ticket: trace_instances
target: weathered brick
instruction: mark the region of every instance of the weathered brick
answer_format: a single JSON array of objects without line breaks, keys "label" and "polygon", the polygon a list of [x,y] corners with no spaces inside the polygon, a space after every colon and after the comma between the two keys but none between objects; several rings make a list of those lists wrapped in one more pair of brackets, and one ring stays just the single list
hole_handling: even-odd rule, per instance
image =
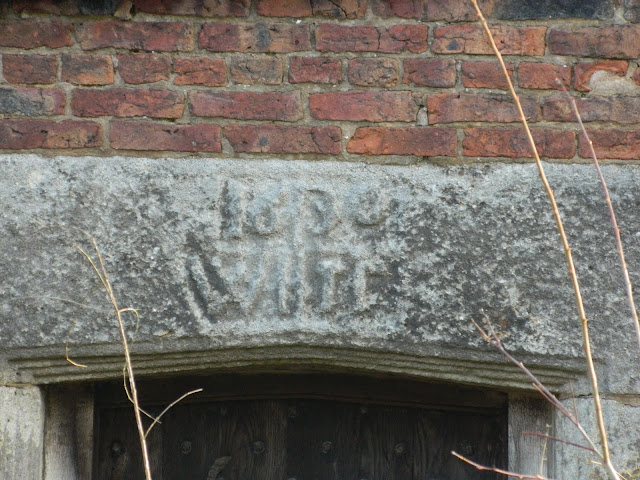
[{"label": "weathered brick", "polygon": [[572,55],[586,57],[601,57],[613,59],[637,59],[640,55],[640,25],[604,25],[596,27],[588,27],[566,30],[552,29],[549,38],[549,49],[552,54],[565,55]]},{"label": "weathered brick", "polygon": [[266,56],[264,57],[233,57],[230,62],[230,77],[232,82],[238,84],[265,84],[274,85],[282,83],[283,69],[281,58],[276,58],[272,56]]},{"label": "weathered brick", "polygon": [[371,25],[364,25],[350,26],[331,24],[321,24],[316,29],[316,49],[320,51],[341,52],[351,52],[366,51],[390,53],[400,53],[406,51],[413,53],[420,53],[426,51],[428,47],[427,41],[428,27],[424,25],[397,25],[378,29]]},{"label": "weathered brick", "polygon": [[225,59],[205,57],[186,57],[184,58],[175,58],[173,67],[174,71],[177,75],[174,79],[174,83],[178,85],[224,86],[227,82],[227,73]]},{"label": "weathered brick", "polygon": [[251,92],[245,91],[235,92],[227,91],[219,92],[191,91],[189,95],[190,110],[193,115],[205,117],[215,117],[232,118],[246,120],[265,120],[296,121],[302,118],[300,92]]},{"label": "weathered brick", "polygon": [[316,50],[321,51],[343,52],[348,51],[352,52],[363,51],[378,51],[379,47],[379,33],[375,26],[369,25],[364,25],[350,26],[331,24],[321,24],[315,29],[316,43]]},{"label": "weathered brick", "polygon": [[503,20],[523,20],[536,19],[543,20],[563,18],[604,19],[612,19],[614,11],[614,0],[564,0],[560,2],[552,0],[543,1],[537,0],[496,0],[496,5],[492,17]]},{"label": "weathered brick", "polygon": [[103,85],[112,84],[114,81],[113,63],[110,55],[106,55],[67,54],[62,56],[62,68],[61,77],[62,81],[72,83],[78,85]]},{"label": "weathered brick", "polygon": [[455,86],[456,80],[456,63],[454,59],[442,58],[426,58],[422,59],[404,59],[404,72],[403,83],[411,85],[444,88]]},{"label": "weathered brick", "polygon": [[[520,118],[510,96],[506,94],[501,95],[495,94],[484,94],[445,93],[427,96],[427,106],[430,124],[461,122],[519,122]],[[540,109],[536,99],[521,96],[520,100],[527,120],[535,122],[540,120]]]},{"label": "weathered brick", "polygon": [[118,72],[125,83],[136,84],[150,83],[169,79],[171,68],[171,63],[170,58],[166,55],[140,53],[136,54],[118,55]]},{"label": "weathered brick", "polygon": [[556,80],[560,82],[567,90],[570,86],[571,80],[571,67],[562,65],[557,65],[548,63],[526,62],[521,62],[518,67],[518,82],[520,87],[533,89],[560,90],[563,88],[557,84]]},{"label": "weathered brick", "polygon": [[100,22],[88,22],[78,26],[76,36],[82,49],[89,50],[103,48],[115,48],[136,49],[148,51],[178,51],[187,52],[194,49],[194,24],[183,22],[136,22],[102,21]]},{"label": "weathered brick", "polygon": [[166,123],[143,121],[135,121],[115,120],[111,122],[110,139],[111,146],[116,149],[160,151],[211,152],[220,152],[222,148],[221,141],[221,128],[216,125],[205,124],[185,125],[178,125],[171,123]]},{"label": "weathered brick", "polygon": [[341,18],[352,19],[361,18],[365,16],[367,9],[367,0],[311,0],[313,15],[320,16],[324,16],[334,18]]},{"label": "weathered brick", "polygon": [[47,13],[53,15],[64,15],[68,16],[75,15],[113,15],[119,3],[113,0],[95,0],[89,1],[67,0],[12,0],[12,7],[16,12],[35,13]]},{"label": "weathered brick", "polygon": [[[471,88],[486,88],[508,90],[508,85],[501,67],[498,62],[488,61],[463,61],[461,70],[463,87]],[[513,83],[514,67],[512,63],[506,63],[507,70]]]},{"label": "weathered brick", "polygon": [[419,53],[425,52],[428,48],[428,27],[425,25],[395,25],[388,28],[380,30],[380,43],[377,51],[387,53],[400,53],[404,52]]},{"label": "weathered brick", "polygon": [[358,128],[347,144],[347,151],[354,154],[375,155],[406,155],[429,156],[457,156],[457,139],[456,130],[451,128],[437,128],[427,127],[390,128],[386,127],[366,127]]},{"label": "weathered brick", "polygon": [[309,103],[312,116],[317,119],[326,120],[339,120],[385,122],[391,121],[416,122],[421,97],[411,92],[403,91],[349,91],[343,92],[317,93],[309,95]]},{"label": "weathered brick", "polygon": [[633,79],[637,85],[640,85],[640,68],[637,68],[633,75]]},{"label": "weathered brick", "polygon": [[312,15],[311,0],[257,0],[257,15],[277,17],[304,17]]},{"label": "weathered brick", "polygon": [[341,128],[333,126],[321,127],[298,126],[271,125],[232,125],[224,127],[224,136],[230,143],[235,152],[276,153],[307,153],[330,154],[336,155],[341,153]]},{"label": "weathered brick", "polygon": [[320,57],[291,57],[289,67],[289,83],[331,83],[335,84],[342,81],[342,63],[340,59]]},{"label": "weathered brick", "polygon": [[[624,124],[635,124],[640,123],[640,97],[619,96],[621,97],[600,97],[578,98],[575,99],[577,107],[581,117],[584,122],[610,122]],[[548,121],[569,122],[575,122],[576,120],[569,103],[565,97],[561,96],[554,96],[545,98],[542,105],[543,113],[543,118]]]},{"label": "weathered brick", "polygon": [[56,122],[52,120],[30,119],[0,119],[0,149],[24,149],[47,148],[58,148],[63,149],[97,147],[102,145],[103,141],[102,126],[96,122],[67,120]]},{"label": "weathered brick", "polygon": [[0,46],[30,49],[39,47],[58,48],[69,46],[73,44],[71,36],[73,26],[59,21],[45,22],[37,22],[30,19],[25,21],[0,22]]},{"label": "weathered brick", "polygon": [[217,0],[135,0],[135,7],[137,11],[161,15],[186,15],[202,17],[245,17],[249,15],[251,0],[227,0],[223,1]]},{"label": "weathered brick", "polygon": [[0,114],[27,116],[60,115],[64,113],[65,99],[65,94],[63,90],[55,88],[38,88],[16,87],[0,87]]},{"label": "weathered brick", "polygon": [[[631,130],[611,129],[601,129],[595,130],[589,129],[588,133],[592,141],[598,159],[640,160],[640,131],[636,129]],[[579,135],[579,155],[584,158],[591,158],[591,154],[588,143],[585,139],[583,135]]]},{"label": "weathered brick", "polygon": [[204,25],[199,35],[199,46],[207,50],[217,52],[255,52],[284,53],[300,51],[307,51],[311,49],[309,26],[302,24],[267,23],[259,22],[258,23],[244,24],[213,23]]},{"label": "weathered brick", "polygon": [[[434,33],[435,37],[432,46],[432,50],[437,53],[493,54],[493,51],[484,31],[481,26],[473,24],[466,25],[451,25],[435,28]],[[546,27],[516,27],[508,25],[495,25],[490,28],[501,54],[510,55],[518,55],[529,56],[544,55],[545,49],[545,39]]]},{"label": "weathered brick", "polygon": [[[477,17],[475,9],[470,1],[466,0],[423,0],[424,4],[424,13],[422,19],[426,21],[463,22],[476,21]],[[486,17],[491,17],[494,9],[494,0],[479,0],[478,4],[483,13]]]},{"label": "weathered brick", "polygon": [[[462,143],[464,156],[520,158],[525,157],[533,157],[526,135],[523,129],[519,127],[508,128],[502,127],[480,127],[464,129],[465,138]],[[572,158],[576,151],[575,132],[567,130],[557,130],[546,128],[533,128],[532,133],[540,157],[555,158]]]},{"label": "weathered brick", "polygon": [[390,58],[357,58],[349,61],[348,66],[348,78],[350,83],[354,85],[367,86],[390,87],[395,86],[399,80],[399,66],[397,60]]},{"label": "weathered brick", "polygon": [[420,19],[423,15],[423,0],[372,0],[372,9],[374,14],[383,18],[397,17],[415,19]]},{"label": "weathered brick", "polygon": [[55,83],[58,64],[57,57],[50,55],[21,55],[3,54],[2,59],[3,75],[6,80],[11,83],[32,84],[50,84]]},{"label": "weathered brick", "polygon": [[592,75],[598,71],[607,71],[619,76],[625,76],[628,69],[628,62],[624,60],[603,60],[605,61],[587,62],[578,63],[574,67],[574,89],[578,91],[591,91],[591,87],[589,85]]},{"label": "weathered brick", "polygon": [[113,88],[104,90],[84,89],[75,89],[72,93],[71,105],[72,113],[77,116],[86,117],[112,116],[125,117],[145,116],[153,118],[178,118],[182,116],[184,108],[184,99],[182,94],[166,90],[152,90],[121,88]]},{"label": "weathered brick", "polygon": [[627,21],[632,22],[640,22],[640,0],[624,0],[624,9],[625,7],[624,17]]}]

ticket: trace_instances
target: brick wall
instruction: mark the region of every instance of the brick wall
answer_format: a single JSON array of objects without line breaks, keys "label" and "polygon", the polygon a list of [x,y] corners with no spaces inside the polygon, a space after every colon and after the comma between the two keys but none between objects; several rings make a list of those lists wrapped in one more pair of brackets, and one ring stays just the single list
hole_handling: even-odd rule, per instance
[{"label": "brick wall", "polygon": [[[20,0],[1,3],[0,152],[24,151],[102,155],[258,157],[361,160],[399,164],[433,156],[442,161],[528,157],[527,145],[506,87],[468,0],[291,0],[155,1]],[[640,0],[580,1],[483,0],[482,6],[493,23],[495,36],[504,53],[543,157],[577,161],[587,157],[586,145],[576,132],[569,106],[559,93],[556,78],[575,95],[601,158],[640,161],[640,71],[637,67],[640,46]]]}]

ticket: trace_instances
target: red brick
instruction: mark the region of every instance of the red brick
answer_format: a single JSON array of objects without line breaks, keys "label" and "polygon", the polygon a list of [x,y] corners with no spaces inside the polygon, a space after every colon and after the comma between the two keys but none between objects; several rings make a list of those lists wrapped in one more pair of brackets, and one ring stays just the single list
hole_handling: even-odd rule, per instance
[{"label": "red brick", "polygon": [[257,5],[257,15],[277,17],[304,17],[312,15],[311,0],[258,0]]},{"label": "red brick", "polygon": [[11,47],[29,49],[40,47],[55,48],[59,48],[73,45],[71,34],[73,27],[74,26],[57,21],[47,22],[38,22],[30,19],[25,21],[5,22],[0,22],[0,47]]},{"label": "red brick", "polygon": [[307,51],[311,49],[309,26],[302,24],[279,24],[258,22],[260,23],[241,24],[213,23],[204,25],[199,35],[199,46],[207,50],[217,52],[255,52],[284,53],[300,51]]},{"label": "red brick", "polygon": [[[612,129],[590,130],[588,132],[593,144],[598,159],[605,159],[640,160],[640,131],[635,129],[631,130]],[[592,158],[588,144],[583,135],[579,135],[579,155],[584,158]]]},{"label": "red brick", "polygon": [[425,25],[396,25],[380,31],[380,45],[377,51],[387,53],[401,53],[407,51],[413,53],[424,53],[428,48],[428,27]]},{"label": "red brick", "polygon": [[232,118],[246,120],[269,120],[292,121],[301,120],[302,114],[300,92],[251,92],[245,91],[233,92],[229,91],[219,92],[191,91],[189,95],[190,110],[193,115],[205,117],[215,117]]},{"label": "red brick", "polygon": [[0,114],[11,115],[31,116],[58,115],[64,114],[65,101],[66,97],[63,90],[55,88],[38,88],[16,87],[0,87]]},{"label": "red brick", "polygon": [[619,76],[625,76],[628,69],[628,62],[624,60],[612,60],[608,61],[603,61],[577,63],[574,67],[574,89],[578,91],[591,91],[591,87],[589,85],[592,75],[598,71],[607,71]]},{"label": "red brick", "polygon": [[331,154],[336,155],[341,153],[341,128],[333,126],[321,127],[299,126],[286,126],[269,124],[252,126],[242,125],[232,125],[224,127],[225,138],[229,141],[235,152],[274,153],[308,153]]},{"label": "red brick", "polygon": [[348,66],[348,78],[350,83],[354,85],[367,86],[390,87],[395,86],[399,80],[399,66],[397,60],[390,58],[357,58],[349,61]]},{"label": "red brick", "polygon": [[552,54],[565,55],[572,55],[584,57],[600,57],[614,59],[637,59],[640,55],[640,25],[604,25],[596,27],[588,27],[566,30],[552,29],[549,38],[549,49]]},{"label": "red brick", "polygon": [[[502,95],[496,94],[484,94],[445,93],[427,96],[427,106],[430,124],[461,122],[519,122],[520,118],[510,96],[506,94]],[[520,97],[521,103],[526,116],[529,121],[540,121],[540,109],[535,98]]]},{"label": "red brick", "polygon": [[[437,53],[493,54],[493,51],[484,31],[481,26],[473,24],[466,25],[451,25],[435,28],[435,36],[432,46],[432,50]],[[506,25],[493,25],[491,30],[498,48],[503,55],[524,55],[529,56],[544,55],[545,49],[545,39],[546,27],[517,27]]]},{"label": "red brick", "polygon": [[[508,85],[501,67],[498,62],[480,61],[466,61],[462,63],[462,82],[464,87],[471,88],[482,88],[499,89],[508,90]],[[511,78],[512,82],[514,82],[513,74],[514,70],[513,64],[506,63],[507,70]]]},{"label": "red brick", "polygon": [[444,88],[455,86],[456,80],[456,63],[454,59],[434,58],[427,58],[423,59],[404,59],[404,72],[403,83],[411,85]]},{"label": "red brick", "polygon": [[50,84],[55,83],[58,64],[57,57],[50,55],[16,55],[6,54],[2,56],[3,75],[6,80],[11,83],[32,84]]},{"label": "red brick", "polygon": [[414,53],[420,53],[426,51],[428,47],[427,42],[428,27],[424,25],[399,25],[378,29],[371,25],[350,26],[331,24],[321,24],[316,29],[316,47],[317,51],[348,52],[368,51],[390,53],[400,53],[406,51]]},{"label": "red brick", "polygon": [[556,80],[560,81],[563,86],[568,89],[571,82],[571,67],[547,63],[525,62],[521,62],[518,67],[518,82],[520,87],[534,89],[560,90],[563,88],[557,84]]},{"label": "red brick", "polygon": [[312,0],[312,5],[313,15],[335,18],[341,18],[352,19],[361,18],[365,16],[367,8],[367,0]]},{"label": "red brick", "polygon": [[187,125],[178,125],[171,123],[164,123],[144,121],[130,121],[116,120],[111,122],[110,138],[111,146],[116,149],[160,151],[211,152],[220,152],[222,148],[221,143],[221,128],[216,125],[203,124]]},{"label": "red brick", "polygon": [[95,122],[66,120],[58,122],[51,120],[21,119],[0,120],[0,149],[24,149],[47,148],[62,148],[66,149],[73,148],[97,147],[102,145],[103,134],[101,125]]},{"label": "red brick", "polygon": [[422,18],[423,14],[423,0],[373,0],[372,5],[372,9],[374,14],[383,18],[396,17],[416,19]]},{"label": "red brick", "polygon": [[[464,156],[495,157],[520,158],[533,156],[524,130],[519,127],[508,128],[500,127],[481,127],[479,128],[469,128],[464,130],[465,137],[462,143]],[[540,156],[550,158],[572,158],[576,151],[575,132],[567,130],[557,130],[545,128],[533,128],[532,134]]]},{"label": "red brick", "polygon": [[281,58],[276,58],[272,56],[266,57],[233,57],[230,62],[230,77],[232,82],[238,84],[265,84],[274,85],[282,83],[283,69]]},{"label": "red brick", "polygon": [[385,122],[393,121],[412,122],[416,121],[421,97],[411,92],[401,91],[350,91],[310,94],[309,99],[311,114],[314,118],[324,120],[339,120]]},{"label": "red brick", "polygon": [[177,75],[174,79],[175,85],[192,85],[215,86],[224,86],[227,82],[227,73],[225,59],[204,57],[186,57],[184,58],[174,58],[174,71]]},{"label": "red brick", "polygon": [[138,12],[143,12],[161,15],[185,15],[201,17],[245,17],[249,15],[251,0],[227,0],[223,1],[215,0],[135,0],[135,7]]},{"label": "red brick", "polygon": [[[476,11],[470,0],[423,0],[424,6],[424,14],[421,20],[430,21],[460,22],[477,21],[477,16]],[[492,15],[494,8],[494,0],[479,0],[478,3],[484,15],[488,18]]]},{"label": "red brick", "polygon": [[289,67],[289,83],[331,83],[335,84],[342,81],[342,63],[340,59],[319,57],[291,57]]},{"label": "red brick", "polygon": [[72,83],[78,85],[103,85],[112,84],[114,80],[113,63],[110,55],[98,55],[71,54],[62,56],[62,72],[61,77],[62,81]]},{"label": "red brick", "polygon": [[148,51],[178,51],[187,52],[194,49],[194,27],[192,23],[176,22],[135,22],[103,21],[101,22],[87,22],[77,27],[77,39],[82,49],[88,50],[104,48],[113,48],[136,49]]},{"label": "red brick", "polygon": [[332,24],[321,24],[315,29],[316,43],[316,50],[321,51],[343,52],[348,51],[354,52],[361,51],[378,51],[379,47],[379,35],[378,31],[374,26],[368,25],[348,26]]},{"label": "red brick", "polygon": [[429,156],[457,156],[457,138],[456,129],[444,128],[427,127],[390,128],[384,127],[370,127],[358,128],[347,144],[347,151],[354,154],[375,155],[406,155]]},{"label": "red brick", "polygon": [[637,85],[640,85],[640,68],[637,68],[633,75],[633,79]]},{"label": "red brick", "polygon": [[74,115],[84,117],[114,116],[121,117],[128,117],[145,116],[153,118],[178,118],[182,116],[184,108],[184,99],[182,94],[166,90],[151,90],[120,88],[102,90],[86,89],[75,89],[72,94],[71,108]]},{"label": "red brick", "polygon": [[[640,97],[619,96],[621,97],[600,97],[578,98],[575,99],[577,107],[581,117],[584,122],[610,122],[624,124],[635,124],[640,123]],[[548,121],[569,122],[575,122],[576,120],[569,103],[564,96],[545,97],[542,106],[544,119]]]},{"label": "red brick", "polygon": [[130,84],[137,84],[150,83],[169,79],[171,68],[171,63],[168,56],[162,55],[140,53],[136,54],[118,55],[118,72],[123,81]]},{"label": "red brick", "polygon": [[78,1],[70,0],[13,0],[11,3],[13,10],[19,13],[47,13],[53,15],[80,15],[82,12]]},{"label": "red brick", "polygon": [[46,13],[52,15],[76,16],[77,15],[112,15],[116,12],[117,4],[123,2],[107,1],[108,0],[94,1],[62,0],[14,0],[11,2],[8,1],[4,3],[10,3],[14,11],[21,13]]}]

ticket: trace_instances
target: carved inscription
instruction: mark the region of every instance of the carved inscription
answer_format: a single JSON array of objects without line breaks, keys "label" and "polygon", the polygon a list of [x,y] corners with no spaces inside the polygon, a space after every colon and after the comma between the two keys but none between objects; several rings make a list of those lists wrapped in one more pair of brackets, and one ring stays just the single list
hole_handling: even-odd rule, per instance
[{"label": "carved inscription", "polygon": [[277,185],[255,187],[236,180],[222,181],[214,204],[201,207],[209,210],[203,217],[216,219],[215,224],[203,229],[208,233],[194,232],[187,240],[189,252],[185,260],[186,296],[191,308],[202,318],[214,323],[217,317],[230,315],[248,317],[263,315],[285,318],[308,315],[335,315],[366,311],[380,306],[381,286],[391,282],[392,276],[387,243],[379,241],[380,225],[390,220],[391,201],[373,188],[355,188],[344,198],[340,198],[327,189],[319,188],[284,187]]}]

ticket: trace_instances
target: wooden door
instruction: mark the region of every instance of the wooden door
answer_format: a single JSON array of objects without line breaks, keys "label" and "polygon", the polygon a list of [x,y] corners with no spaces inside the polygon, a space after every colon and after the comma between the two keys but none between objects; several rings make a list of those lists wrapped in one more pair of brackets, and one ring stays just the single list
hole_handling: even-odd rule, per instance
[{"label": "wooden door", "polygon": [[[483,464],[506,467],[506,397],[496,393],[449,386],[343,376],[271,376],[212,379],[200,378],[170,382],[140,384],[140,390],[147,393],[144,402],[149,410],[159,411],[152,398],[167,397],[171,390],[186,389],[198,384],[208,384],[212,393],[194,401],[177,405],[163,419],[149,438],[155,480],[414,480],[495,479],[496,474],[480,472],[454,458],[450,452],[456,450]],[[118,400],[117,386],[106,385],[98,388],[97,435],[93,480],[137,480],[143,478],[132,409]]]}]

